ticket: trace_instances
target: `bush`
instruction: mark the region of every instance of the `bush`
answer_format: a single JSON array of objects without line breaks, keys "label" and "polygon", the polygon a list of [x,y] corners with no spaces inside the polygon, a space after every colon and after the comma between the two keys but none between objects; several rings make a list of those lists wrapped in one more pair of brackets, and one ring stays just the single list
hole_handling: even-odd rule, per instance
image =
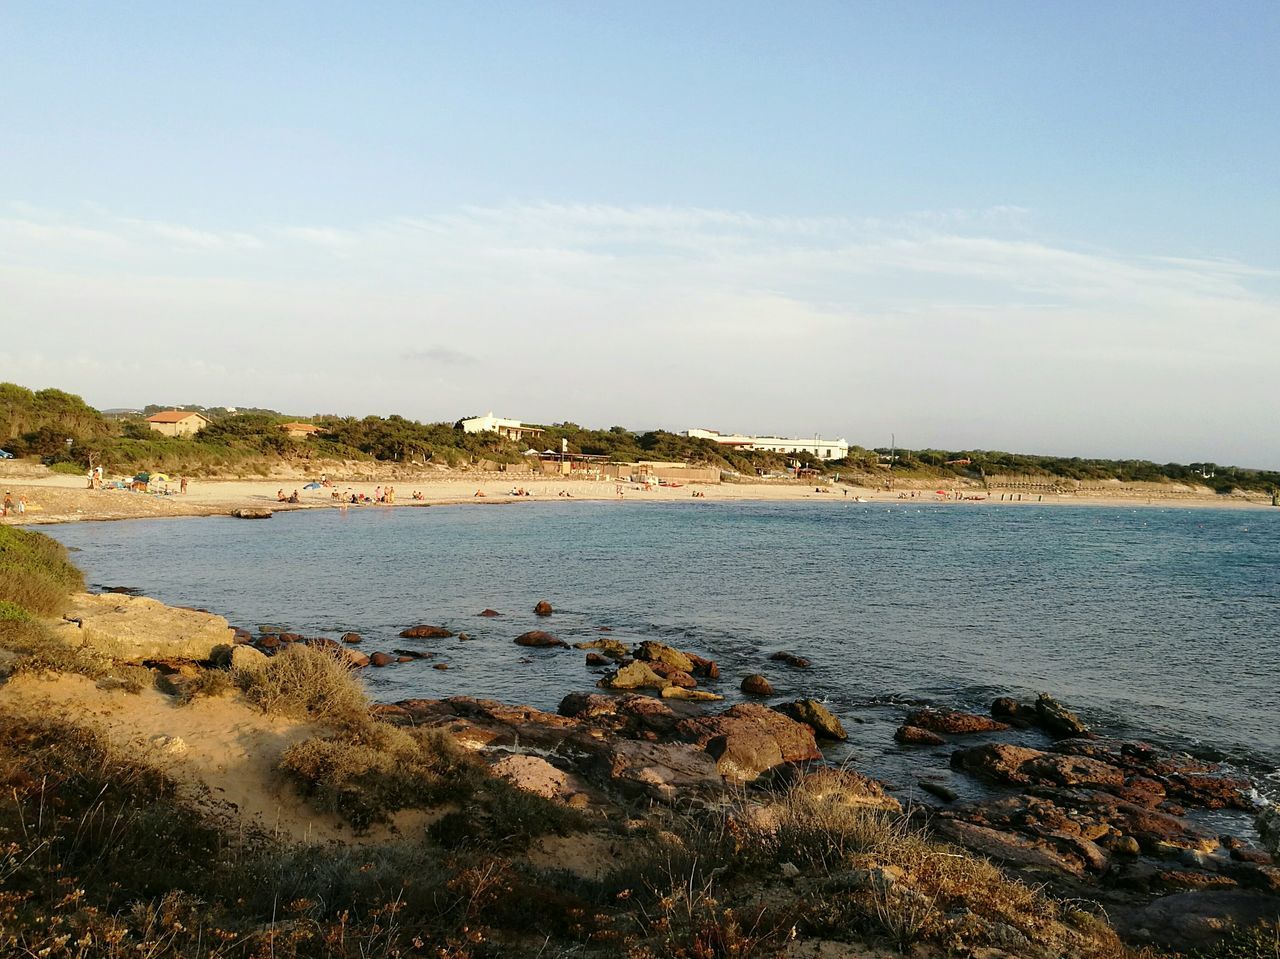
[{"label": "bush", "polygon": [[49,466],[49,470],[55,473],[67,475],[80,475],[86,473],[86,468],[79,463],[63,461],[54,463]]},{"label": "bush", "polygon": [[314,720],[338,729],[359,730],[368,726],[370,702],[351,664],[339,652],[293,643],[282,652],[255,668],[238,668],[233,671],[233,678],[248,700],[266,713]]},{"label": "bush", "polygon": [[0,599],[36,615],[55,615],[69,593],[84,588],[83,574],[67,558],[66,549],[45,535],[4,525],[0,530]]}]

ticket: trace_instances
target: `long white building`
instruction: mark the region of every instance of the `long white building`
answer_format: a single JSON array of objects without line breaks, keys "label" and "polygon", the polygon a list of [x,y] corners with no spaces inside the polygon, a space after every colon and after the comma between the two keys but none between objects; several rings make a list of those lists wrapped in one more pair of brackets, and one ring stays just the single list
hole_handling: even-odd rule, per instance
[{"label": "long white building", "polygon": [[458,423],[465,433],[493,432],[513,441],[536,440],[546,432],[543,428],[525,426],[521,421],[496,417],[491,410],[483,416],[464,418]]},{"label": "long white building", "polygon": [[831,440],[818,438],[786,438],[774,436],[754,436],[739,434],[723,434],[717,431],[702,429],[689,429],[684,434],[689,437],[707,439],[722,445],[743,449],[768,451],[787,454],[806,452],[821,460],[836,460],[846,458],[850,446],[846,439]]}]

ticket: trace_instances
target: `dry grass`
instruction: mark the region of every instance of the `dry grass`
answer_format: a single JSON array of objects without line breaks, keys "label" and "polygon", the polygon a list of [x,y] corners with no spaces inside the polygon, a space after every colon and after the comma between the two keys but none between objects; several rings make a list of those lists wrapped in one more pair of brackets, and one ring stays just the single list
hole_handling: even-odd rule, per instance
[{"label": "dry grass", "polygon": [[0,599],[36,615],[54,615],[60,613],[62,605],[69,593],[84,588],[83,574],[68,561],[65,548],[54,540],[41,534],[9,526],[0,526]]},{"label": "dry grass", "polygon": [[369,727],[369,700],[351,664],[340,655],[323,648],[293,644],[260,666],[232,670],[233,679],[247,700],[266,713],[307,719],[339,729],[358,731]]}]

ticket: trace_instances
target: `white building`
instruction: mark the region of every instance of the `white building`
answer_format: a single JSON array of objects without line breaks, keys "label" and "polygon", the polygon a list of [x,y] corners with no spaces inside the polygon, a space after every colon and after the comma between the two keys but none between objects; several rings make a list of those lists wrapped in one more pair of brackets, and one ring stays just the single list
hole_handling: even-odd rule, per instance
[{"label": "white building", "polygon": [[461,420],[459,424],[465,433],[494,432],[512,441],[519,442],[529,439],[536,439],[545,433],[543,428],[524,426],[521,421],[496,417],[491,410],[483,416],[472,417]]},{"label": "white building", "polygon": [[739,434],[722,434],[717,431],[702,429],[691,429],[684,432],[687,437],[707,439],[722,445],[743,449],[767,451],[788,454],[806,452],[822,460],[836,460],[846,458],[849,446],[847,439],[828,440],[815,437],[811,439],[770,436],[754,436]]}]

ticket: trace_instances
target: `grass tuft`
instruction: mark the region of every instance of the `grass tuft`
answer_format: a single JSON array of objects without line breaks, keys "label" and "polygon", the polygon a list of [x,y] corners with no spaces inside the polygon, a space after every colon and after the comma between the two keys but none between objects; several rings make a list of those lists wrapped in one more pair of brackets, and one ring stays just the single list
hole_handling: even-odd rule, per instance
[{"label": "grass tuft", "polygon": [[368,727],[370,702],[351,664],[340,655],[323,648],[293,644],[260,666],[232,670],[233,679],[247,700],[266,713],[308,719],[342,730],[361,730]]}]

